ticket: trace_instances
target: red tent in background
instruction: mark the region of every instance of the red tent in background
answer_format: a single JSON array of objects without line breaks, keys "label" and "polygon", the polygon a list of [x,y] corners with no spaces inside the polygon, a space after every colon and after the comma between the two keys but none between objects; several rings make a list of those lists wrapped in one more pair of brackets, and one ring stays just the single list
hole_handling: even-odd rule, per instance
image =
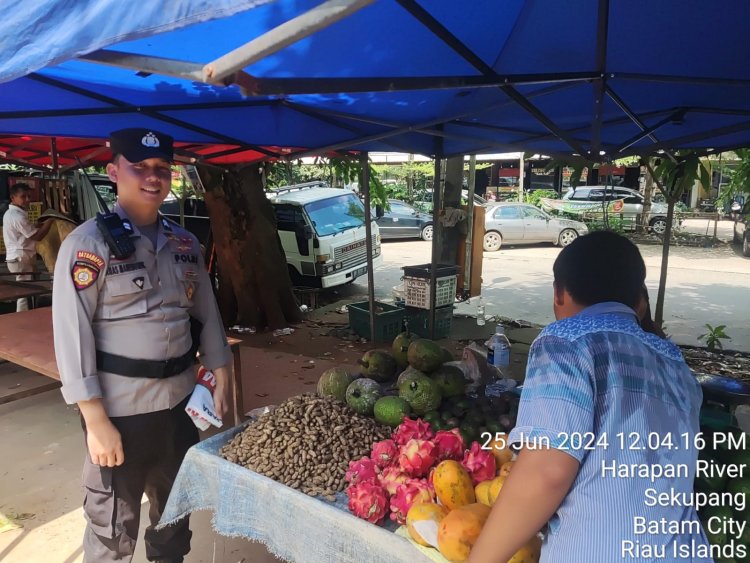
[{"label": "red tent in background", "polygon": [[[64,171],[78,166],[77,158],[85,165],[103,165],[111,160],[111,153],[106,140],[101,139],[20,135],[0,135],[0,161],[48,171]],[[204,144],[177,142],[175,146],[175,157],[178,162],[187,163],[203,162],[218,165],[246,163],[283,157],[299,149],[295,148],[263,147],[259,150],[228,144]]]}]

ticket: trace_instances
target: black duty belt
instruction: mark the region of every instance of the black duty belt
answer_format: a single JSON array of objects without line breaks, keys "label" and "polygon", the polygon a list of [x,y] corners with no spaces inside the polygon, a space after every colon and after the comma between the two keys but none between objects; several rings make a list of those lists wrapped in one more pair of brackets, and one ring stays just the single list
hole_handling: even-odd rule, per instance
[{"label": "black duty belt", "polygon": [[190,349],[181,356],[161,361],[156,360],[134,359],[97,350],[96,355],[97,370],[130,377],[162,379],[171,377],[182,373],[195,363],[199,343],[202,324],[191,316],[191,332],[192,344]]}]

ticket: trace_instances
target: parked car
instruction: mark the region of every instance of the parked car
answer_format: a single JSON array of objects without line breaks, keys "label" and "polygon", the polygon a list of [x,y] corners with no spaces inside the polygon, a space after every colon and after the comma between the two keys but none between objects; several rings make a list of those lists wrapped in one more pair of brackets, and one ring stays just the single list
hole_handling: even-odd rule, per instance
[{"label": "parked car", "polygon": [[[570,190],[563,196],[563,200],[601,203],[605,201],[624,199],[624,207],[621,213],[627,225],[635,226],[635,223],[643,213],[644,196],[638,191],[628,188],[616,186],[615,187],[598,185],[599,186],[582,186]],[[648,223],[653,232],[660,235],[665,232],[667,223],[667,204],[653,201],[649,215]]]},{"label": "parked car", "polygon": [[[421,211],[425,213],[432,213],[433,205],[433,192],[429,190],[418,195],[418,199],[414,201],[414,206]],[[474,206],[482,206],[488,204],[487,200],[476,194],[474,194]],[[468,190],[462,190],[462,205],[466,205],[468,201]]]},{"label": "parked car", "polygon": [[735,214],[735,220],[733,238],[735,243],[740,243],[742,246],[742,252],[745,257],[750,257],[750,230],[747,229],[748,222],[750,222],[750,200],[744,204],[744,205],[739,212]]},{"label": "parked car", "polygon": [[390,210],[385,212],[382,216],[377,218],[376,222],[380,232],[381,239],[414,238],[420,238],[424,240],[432,240],[433,235],[432,216],[421,212],[418,209],[399,200],[389,199]]},{"label": "parked car", "polygon": [[499,203],[490,205],[487,209],[485,217],[485,233],[483,243],[484,251],[498,251],[503,244],[529,244],[545,242],[550,242],[562,246],[566,246],[574,241],[577,237],[588,233],[588,228],[584,223],[576,221],[554,217],[530,204],[512,203]]}]

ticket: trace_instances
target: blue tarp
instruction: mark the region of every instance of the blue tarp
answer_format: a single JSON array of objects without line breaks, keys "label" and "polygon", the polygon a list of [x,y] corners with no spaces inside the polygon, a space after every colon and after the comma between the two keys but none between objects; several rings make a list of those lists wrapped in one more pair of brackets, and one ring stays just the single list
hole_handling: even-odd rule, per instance
[{"label": "blue tarp", "polygon": [[750,4],[744,0],[572,0],[474,0],[465,3],[452,0],[382,0],[244,69],[257,81],[257,94],[245,97],[237,86],[223,87],[74,60],[47,66],[100,48],[205,64],[321,3],[313,0],[279,0],[272,2],[186,0],[133,5],[107,0],[12,2],[0,24],[0,81],[0,133],[102,138],[118,127],[139,125],[163,130],[186,142],[310,149],[347,149],[450,154],[525,150],[551,154],[604,153],[614,157],[668,148],[731,148],[750,144]]}]

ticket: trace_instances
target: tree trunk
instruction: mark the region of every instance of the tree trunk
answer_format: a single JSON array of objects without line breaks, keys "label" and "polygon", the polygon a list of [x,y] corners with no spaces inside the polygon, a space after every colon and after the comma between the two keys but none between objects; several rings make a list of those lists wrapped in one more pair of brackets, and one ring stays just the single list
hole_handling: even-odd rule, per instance
[{"label": "tree trunk", "polygon": [[658,293],[654,319],[655,324],[661,328],[663,325],[663,313],[665,297],[669,255],[671,241],[671,237],[676,200],[672,198],[668,198],[668,205],[667,221],[662,248],[662,258]]},{"label": "tree trunk", "polygon": [[[446,163],[445,188],[442,201],[443,209],[452,208],[460,208],[463,183],[463,177],[464,157],[460,156],[447,159]],[[452,227],[444,227],[441,243],[440,264],[457,264],[458,260],[458,244],[460,237],[460,229],[462,225],[458,224]]]},{"label": "tree trunk", "polygon": [[653,195],[654,187],[654,179],[648,166],[646,169],[644,191],[644,201],[640,228],[642,232],[647,233],[649,228],[649,218]]},{"label": "tree trunk", "polygon": [[258,166],[249,166],[239,171],[222,172],[214,169],[200,168],[199,172],[206,190],[205,199],[210,218],[212,232],[218,260],[220,289],[219,293],[223,319],[227,325],[237,324],[255,327],[259,330],[283,328],[302,319],[298,304],[293,293],[285,256],[278,234],[273,208],[264,192]]}]

